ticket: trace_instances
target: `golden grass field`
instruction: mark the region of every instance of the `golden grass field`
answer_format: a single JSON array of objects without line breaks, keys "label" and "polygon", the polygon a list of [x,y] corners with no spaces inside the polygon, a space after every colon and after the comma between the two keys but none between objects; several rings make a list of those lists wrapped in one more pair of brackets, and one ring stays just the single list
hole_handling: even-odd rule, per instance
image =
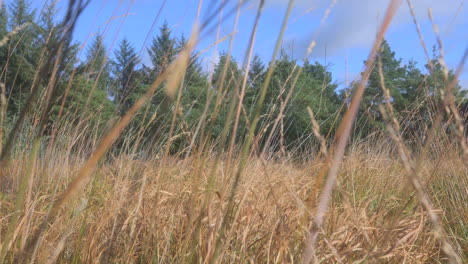
[{"label": "golden grass field", "polygon": [[[210,142],[207,137],[190,143],[191,153],[170,153],[173,138],[196,134],[198,127],[183,127],[189,131],[175,132],[172,126],[167,141],[157,141],[163,151],[143,156],[131,150],[139,136],[124,134],[125,129],[162,83],[166,83],[166,94],[173,99],[182,96],[177,89],[186,70],[190,53],[206,28],[195,29],[179,56],[156,79],[146,92],[119,118],[102,127],[87,127],[87,121],[66,115],[53,132],[54,142],[43,131],[43,115],[47,115],[48,93],[46,89],[39,93],[35,107],[33,99],[22,111],[11,127],[3,126],[6,105],[2,103],[0,123],[1,154],[0,165],[0,263],[328,263],[468,263],[468,151],[464,128],[452,95],[454,83],[446,81],[439,110],[425,133],[426,137],[408,142],[404,139],[382,76],[382,91],[387,99],[380,109],[385,119],[386,128],[365,139],[352,138],[357,113],[372,67],[382,67],[375,57],[400,1],[390,1],[362,74],[347,105],[343,104],[343,114],[334,138],[324,138],[311,110],[312,134],[317,138],[318,146],[302,154],[260,152],[256,149],[259,138],[255,134],[273,69],[269,71],[255,103],[243,144],[227,147],[231,130],[236,134],[237,126],[231,127],[237,110],[237,120],[243,103],[237,104],[237,94],[232,93],[232,114],[227,121],[219,139]],[[276,58],[286,26],[285,22],[278,37],[272,59]],[[60,42],[47,59],[60,55]],[[116,151],[112,148],[117,139],[125,151]],[[209,122],[203,119],[199,124],[203,133]],[[172,125],[178,116],[178,98],[176,102]],[[43,78],[43,68],[38,66],[36,78]],[[445,128],[451,123],[455,129],[449,134]],[[284,21],[288,21],[290,9],[285,11]],[[37,85],[31,89],[32,95],[41,88]],[[455,77],[462,70],[465,55]],[[78,8],[70,4],[70,11]]]},{"label": "golden grass field", "polygon": [[[145,263],[149,262],[168,263],[205,262],[212,254],[229,191],[233,179],[225,161],[221,161],[214,171],[216,180],[210,193],[206,188],[214,157],[179,159],[168,158],[140,161],[123,156],[97,168],[92,181],[78,200],[53,222],[36,251],[38,262],[43,263],[55,262],[64,263]],[[442,263],[446,261],[426,216],[405,176],[405,171],[391,145],[382,143],[377,150],[374,142],[354,145],[344,159],[317,249],[317,258],[323,263]],[[275,161],[252,157],[248,159],[243,178],[234,197],[236,209],[217,258],[224,263],[300,263],[304,238],[314,213],[312,207],[318,196],[317,175],[323,164],[319,157],[300,162],[286,159]],[[444,208],[435,212],[441,219],[450,241],[459,252],[467,252],[468,198],[467,194],[468,174],[464,162],[447,144],[437,153],[423,161],[421,179],[436,208]],[[48,211],[53,197],[64,190],[81,165],[80,159],[76,159],[54,152],[48,160],[38,160],[35,168],[34,193],[29,189],[27,205],[13,232],[18,251],[41,223]],[[9,175],[27,175],[28,160],[13,161],[9,169]],[[12,192],[2,198],[1,212],[13,212],[17,197]],[[15,179],[11,183],[13,190],[20,183]],[[9,215],[3,215],[2,226],[6,224]]]}]

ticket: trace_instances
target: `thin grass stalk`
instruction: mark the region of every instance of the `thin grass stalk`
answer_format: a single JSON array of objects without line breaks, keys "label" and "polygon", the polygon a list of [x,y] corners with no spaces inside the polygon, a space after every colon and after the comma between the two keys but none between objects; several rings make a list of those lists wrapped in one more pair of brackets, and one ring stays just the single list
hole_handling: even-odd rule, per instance
[{"label": "thin grass stalk", "polygon": [[[256,14],[256,15],[249,41],[249,45],[246,51],[244,65],[243,70],[244,68],[244,74],[242,80],[240,96],[239,96],[236,114],[233,128],[233,132],[232,132],[230,145],[228,151],[227,161],[230,162],[231,160],[233,150],[237,135],[237,131],[239,123],[241,110],[243,106],[243,101],[245,94],[247,83],[253,51],[258,25],[264,6],[264,2],[261,2]],[[229,169],[229,165],[225,166]],[[235,90],[238,91],[237,87]]]},{"label": "thin grass stalk", "polygon": [[457,68],[454,79],[449,83],[448,77],[449,73],[449,69],[445,62],[445,53],[443,47],[443,43],[439,33],[439,30],[437,24],[435,24],[432,13],[432,9],[429,9],[428,14],[430,20],[433,26],[433,30],[436,36],[436,39],[439,47],[439,51],[440,55],[438,60],[442,67],[445,81],[446,85],[446,88],[443,94],[443,102],[444,108],[448,115],[453,115],[454,119],[454,123],[456,127],[455,132],[461,146],[465,160],[468,162],[468,148],[464,133],[464,126],[463,121],[458,111],[458,107],[456,105],[454,96],[453,91],[455,87],[458,83],[458,77],[463,71],[464,63],[468,55],[468,47],[465,51],[463,55],[460,63]]},{"label": "thin grass stalk", "polygon": [[[445,98],[442,103],[449,115],[451,111],[455,117],[456,129],[456,134],[459,139],[465,160],[468,160],[468,147],[465,139],[464,138],[464,126],[453,99],[453,89],[457,84],[458,77],[462,72],[468,49],[466,49],[464,54],[455,74],[454,80],[447,84]],[[413,6],[410,0],[406,0],[407,4],[409,8],[417,33],[419,37],[420,43],[423,48],[425,56],[429,66],[430,73],[433,78],[436,85],[438,84],[433,63],[430,57],[418,22],[414,10]],[[420,158],[416,162],[418,168],[420,167],[421,162],[426,154],[436,132],[435,130],[439,127],[442,120],[442,115],[443,109],[439,110],[436,115],[434,124],[428,134],[429,136],[422,149]],[[439,48],[443,57],[442,47],[443,43],[438,33],[438,29],[433,20],[431,10],[428,14],[433,26],[433,28],[436,34]],[[444,72],[444,77],[446,78],[448,70],[445,63],[442,61]]]},{"label": "thin grass stalk", "polygon": [[[97,87],[101,77],[101,75],[104,71],[104,69],[109,60],[109,56],[105,56],[103,62],[101,63],[99,71],[94,81],[91,91],[90,91],[84,106],[83,109],[83,113],[84,113],[88,110],[88,106],[90,102],[95,90]],[[118,35],[124,23],[127,16],[124,16],[114,36],[114,38],[111,43],[111,50],[114,45]],[[119,0],[119,2],[117,6],[111,16],[111,20],[114,16],[115,17],[123,2],[123,0]],[[107,23],[105,28],[104,31],[105,32],[109,29],[111,23]],[[129,6],[127,10],[129,10],[133,4],[134,2],[135,1],[131,1]],[[91,63],[90,65],[92,65],[96,62],[97,58],[96,56]],[[100,47],[102,50],[103,48],[102,52],[105,52],[104,47]]]},{"label": "thin grass stalk", "polygon": [[7,107],[7,102],[5,94],[6,94],[5,84],[2,82],[0,82],[0,157],[2,154],[3,143],[4,127],[5,119]]},{"label": "thin grass stalk", "polygon": [[441,223],[436,213],[433,204],[420,179],[420,170],[416,170],[417,167],[411,158],[410,152],[408,148],[405,144],[401,135],[400,129],[400,125],[395,116],[393,107],[391,103],[391,97],[389,89],[386,88],[384,78],[381,62],[379,60],[379,72],[381,87],[384,93],[385,101],[385,108],[379,107],[386,122],[391,135],[397,145],[401,159],[407,172],[407,177],[416,192],[420,202],[427,213],[436,233],[436,237],[440,242],[442,246],[442,249],[449,259],[449,263],[461,263],[461,260],[446,237],[446,235]]},{"label": "thin grass stalk", "polygon": [[[281,121],[281,127],[283,127],[283,115],[284,111],[290,100],[294,90],[301,75],[303,71],[303,67],[299,67],[299,69],[296,74],[291,84],[291,87],[283,103],[281,103],[280,110],[276,119],[275,120],[270,133],[263,148],[262,152],[260,156],[264,157],[266,154],[267,148],[269,148],[273,137],[279,122]],[[328,18],[332,10],[336,4],[336,0],[333,0],[329,7],[325,11],[320,21],[319,27],[314,33],[309,44],[305,54],[304,59],[308,58],[316,45],[316,38],[320,28],[322,27]],[[297,63],[293,69],[291,75],[293,74],[297,67]]]},{"label": "thin grass stalk", "polygon": [[[8,55],[2,71],[0,75],[0,76],[4,78],[4,83],[6,83],[7,73],[9,62],[11,58],[12,50],[16,50],[17,47],[21,42],[26,33],[27,32],[23,32],[16,43],[12,49],[11,47],[11,43],[9,43],[8,48]],[[0,47],[6,44],[10,38],[25,28],[26,28],[32,24],[31,22],[27,22],[21,25],[20,25],[15,28],[5,36],[4,37],[0,42]],[[14,86],[17,77],[19,73],[19,67],[16,73],[12,85]]]},{"label": "thin grass stalk", "polygon": [[460,258],[446,237],[445,232],[438,216],[435,212],[435,210],[430,198],[427,194],[419,177],[419,172],[415,170],[415,165],[412,160],[410,152],[404,143],[404,142],[399,131],[399,124],[394,117],[390,116],[386,111],[394,112],[388,98],[386,104],[386,109],[380,105],[380,110],[387,124],[387,128],[393,139],[397,145],[400,157],[407,173],[406,176],[417,193],[418,199],[425,210],[428,214],[434,230],[435,232],[435,236],[440,242],[443,251],[449,259],[449,263],[453,264],[462,263]]},{"label": "thin grass stalk", "polygon": [[282,42],[283,37],[294,2],[294,0],[290,0],[283,20],[280,32],[278,36],[273,54],[271,59],[270,66],[261,90],[259,99],[256,104],[250,127],[249,128],[248,135],[244,144],[237,170],[234,176],[234,180],[232,184],[223,218],[221,222],[219,231],[218,232],[218,237],[214,246],[214,253],[212,258],[207,262],[211,263],[215,263],[219,254],[219,244],[225,239],[224,234],[229,225],[228,221],[234,209],[233,203],[236,192],[243,170],[245,167],[247,159],[249,155],[252,142],[261,111],[262,111],[263,105],[275,67],[276,58]]},{"label": "thin grass stalk", "polygon": [[[4,167],[6,166],[12,149],[20,129],[31,109],[34,105],[36,97],[39,92],[39,86],[43,79],[45,78],[54,58],[57,59],[56,64],[62,59],[61,55],[63,47],[63,44],[68,37],[72,34],[78,18],[90,0],[74,0],[69,3],[67,12],[62,24],[64,28],[59,41],[51,49],[51,53],[46,59],[44,58],[46,49],[45,47],[39,59],[38,69],[35,74],[31,88],[31,91],[25,105],[8,137],[8,140],[1,152],[0,161],[0,167]],[[51,32],[50,32],[46,42],[46,47],[50,40]],[[55,58],[59,54],[59,59]],[[1,179],[4,176],[0,176]],[[2,174],[1,169],[0,174]]]},{"label": "thin grass stalk", "polygon": [[23,213],[26,215],[27,213],[27,209],[25,210],[30,202],[30,195],[28,192],[29,187],[32,183],[37,158],[40,144],[40,141],[36,140],[34,143],[28,163],[25,175],[21,179],[20,185],[17,191],[15,204],[14,211],[11,217],[4,239],[2,239],[2,244],[0,252],[0,263],[5,263],[7,254],[10,248],[14,247],[14,243],[16,239],[15,235],[14,237],[15,230],[17,227],[18,221]]},{"label": "thin grass stalk", "polygon": [[[211,122],[207,129],[203,130],[200,128],[204,127],[207,121],[209,108],[211,106],[214,92],[211,89],[212,78],[213,73],[211,71],[208,76],[208,81],[207,94],[205,102],[205,106],[203,110],[202,114],[197,123],[197,125],[189,145],[185,154],[185,158],[188,158],[192,153],[192,151],[196,144],[196,140],[199,136],[200,139],[198,143],[199,152],[203,152],[209,140],[210,139],[204,135],[210,134],[213,128]],[[219,25],[216,39],[217,39],[214,43],[209,46],[215,46],[215,52],[217,49],[217,45],[222,42],[228,37],[232,38],[235,35],[234,32],[222,38],[219,37],[220,26],[221,20],[218,25]],[[201,51],[194,57],[196,58],[205,51]],[[218,112],[216,107],[211,116],[215,116],[214,112]],[[210,47],[204,50],[208,50]],[[227,52],[230,53],[230,51]]]},{"label": "thin grass stalk", "polygon": [[24,259],[36,245],[43,233],[47,228],[49,224],[53,222],[63,207],[70,202],[83,190],[90,178],[92,173],[100,160],[104,155],[122,131],[129,123],[138,110],[151,98],[154,92],[167,76],[167,72],[163,72],[155,81],[148,91],[141,97],[135,103],[120,120],[100,141],[96,149],[80,170],[75,178],[64,192],[60,195],[58,200],[53,205],[47,216],[34,234],[30,238],[26,245],[24,251],[20,252],[20,259]]},{"label": "thin grass stalk", "polygon": [[[358,110],[365,88],[366,83],[369,77],[376,58],[376,55],[386,32],[402,0],[392,0],[388,7],[384,18],[377,35],[372,49],[366,62],[365,70],[352,98],[350,105],[345,114],[338,128],[335,138],[335,142],[330,149],[327,161],[324,166],[328,171],[327,179],[324,187],[320,195],[319,202],[312,225],[307,236],[302,262],[309,263],[315,259],[315,248],[319,232],[322,228],[326,212],[331,199],[331,196],[342,161],[346,146],[350,136],[352,125],[357,115]],[[327,168],[329,163],[329,170]]]},{"label": "thin grass stalk", "polygon": [[[99,161],[104,155],[123,130],[130,122],[136,114],[151,97],[160,85],[167,79],[169,72],[166,70],[158,76],[146,93],[140,97],[121,119],[111,128],[109,132],[100,139],[98,146],[80,170],[74,180],[70,183],[69,187],[65,190],[57,201],[53,205],[47,216],[33,236],[31,237],[26,246],[24,251],[20,252],[20,259],[24,257],[33,249],[50,222],[51,224],[59,214],[62,208],[69,203],[84,189]],[[190,53],[194,46],[198,35],[196,31],[194,31],[185,48]]]},{"label": "thin grass stalk", "polygon": [[[0,157],[2,156],[3,148],[4,126],[5,118],[7,110],[7,104],[5,82],[0,81]],[[31,23],[27,22],[15,28],[6,35],[0,40],[0,47],[4,46],[12,36],[16,35],[20,31],[30,25]],[[7,70],[9,60],[12,56],[8,56],[7,60],[0,75],[1,76],[5,75],[5,80],[6,82],[6,68]],[[23,33],[21,37],[25,35]],[[18,41],[17,45],[20,43]],[[1,177],[1,171],[0,174]]]},{"label": "thin grass stalk", "polygon": [[[33,79],[33,81],[30,94],[18,118],[10,132],[7,138],[6,144],[2,148],[0,159],[0,168],[7,168],[6,167],[12,150],[15,142],[19,134],[21,128],[32,107],[34,106],[35,100],[39,92],[39,85],[41,81],[45,76],[49,66],[51,58],[48,59],[48,62],[44,63],[45,58],[45,54],[46,48],[44,48],[41,53],[40,60],[39,58],[38,68]],[[2,169],[0,169],[0,179],[4,177]],[[46,42],[48,43],[50,39],[50,33]]]},{"label": "thin grass stalk", "polygon": [[[234,34],[230,38],[226,59],[221,74],[221,78],[217,81],[218,89],[217,95],[214,103],[215,105],[208,128],[201,136],[202,140],[200,150],[204,154],[202,160],[207,160],[209,152],[208,150],[210,139],[215,122],[223,100],[224,100],[223,91],[229,92],[228,87],[224,90],[224,86],[228,70],[230,65],[231,53],[234,43]],[[204,216],[208,214],[209,207],[214,187],[215,177],[215,173],[221,159],[221,155],[217,155],[210,169],[206,187],[206,195],[202,203],[202,209],[199,216],[197,218],[198,223],[197,224],[191,238],[191,246],[192,250],[189,256],[189,261],[191,261],[195,255],[196,241],[200,232],[201,222]],[[227,139],[227,135],[229,131],[230,123],[232,119],[236,100],[235,96],[230,96],[232,99],[224,126],[220,136],[218,148],[221,153]],[[243,0],[236,5],[237,6],[232,32],[236,32],[241,11]],[[195,176],[195,180],[192,187],[192,195],[194,195],[199,187],[199,177],[201,170],[201,165]],[[219,32],[223,20],[222,11],[220,9],[217,37],[219,37]],[[208,110],[209,104],[208,100],[205,109]],[[235,95],[235,89],[229,93]],[[227,0],[223,0],[223,4],[228,1]],[[211,100],[210,96],[208,99]]]},{"label": "thin grass stalk", "polygon": [[320,130],[320,126],[317,121],[311,108],[307,106],[307,110],[309,114],[312,124],[312,130],[316,138],[319,140],[320,144],[320,151],[324,158],[325,157],[326,157],[328,152],[326,143],[326,139],[321,135]]},{"label": "thin grass stalk", "polygon": [[[436,114],[431,128],[427,134],[427,136],[420,151],[419,150],[420,155],[416,160],[416,168],[418,172],[421,169],[422,163],[428,152],[431,144],[434,140],[436,136],[438,129],[440,128],[443,117],[442,114],[443,110],[441,108]],[[418,35],[421,47],[423,48],[427,63],[428,63],[430,74],[434,80],[436,87],[433,88],[435,89],[439,88],[437,87],[438,81],[435,72],[434,66],[431,59],[421,31],[420,26],[417,20],[411,0],[406,0],[407,4],[410,10],[410,11],[416,31]],[[441,90],[441,88],[438,89]]]}]

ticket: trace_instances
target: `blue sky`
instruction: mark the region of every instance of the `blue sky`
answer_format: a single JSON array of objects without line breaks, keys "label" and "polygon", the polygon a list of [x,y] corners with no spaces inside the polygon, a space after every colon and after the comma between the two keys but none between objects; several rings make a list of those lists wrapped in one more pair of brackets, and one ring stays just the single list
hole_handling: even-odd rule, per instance
[{"label": "blue sky", "polygon": [[[318,42],[309,59],[329,64],[335,80],[343,87],[347,75],[350,82],[360,73],[374,38],[376,30],[388,4],[389,0],[337,0],[329,16],[321,26],[322,15],[334,0],[296,0],[283,42],[283,46],[290,55],[300,60],[304,58],[307,47],[313,38]],[[93,0],[80,19],[74,36],[77,41],[84,43],[99,31],[104,33],[108,50],[115,48],[123,37],[127,37],[141,53],[142,61],[149,64],[146,48],[153,36],[157,35],[160,26],[166,19],[175,36],[183,34],[189,36],[196,15],[198,0],[167,0],[157,21],[155,28],[150,28],[164,0]],[[435,35],[428,17],[428,9],[431,7],[435,22],[438,26],[444,45],[447,66],[455,68],[468,44],[468,9],[462,0],[412,0],[426,43],[431,50],[436,41]],[[412,58],[418,62],[419,67],[423,67],[426,60],[413,24],[406,1],[403,1],[386,37],[397,56],[405,62]],[[270,59],[288,1],[284,0],[266,0],[267,4],[260,21],[255,50],[266,62]],[[259,0],[248,0],[242,9],[237,30],[234,36],[233,56],[241,63],[245,52],[252,27],[257,5]],[[209,68],[210,62],[216,61],[219,51],[227,50],[228,39],[216,47],[212,46],[201,55],[205,67]],[[223,13],[224,19],[220,32],[221,37],[231,35],[234,16],[226,17],[228,10],[235,6],[236,0],[231,0],[232,4],[228,5]],[[216,30],[200,41],[197,50],[204,50],[216,41]],[[221,0],[203,0],[202,16],[215,5],[219,4]],[[468,89],[468,71],[466,68],[460,78],[461,85]],[[33,7],[40,9],[45,1],[32,0]],[[211,22],[214,26],[220,17],[216,16]],[[63,0],[58,5],[64,7],[67,1]],[[150,36],[149,42],[144,42],[149,32]]]}]

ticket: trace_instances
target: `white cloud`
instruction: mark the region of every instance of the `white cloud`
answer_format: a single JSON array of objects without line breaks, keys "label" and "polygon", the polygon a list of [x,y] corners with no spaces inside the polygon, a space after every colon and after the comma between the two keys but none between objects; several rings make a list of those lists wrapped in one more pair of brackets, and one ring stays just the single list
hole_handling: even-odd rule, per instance
[{"label": "white cloud", "polygon": [[202,60],[202,65],[204,65],[204,67],[205,71],[211,74],[214,72],[214,69],[216,65],[219,62],[220,56],[219,52],[216,50],[214,50],[212,54],[212,55],[207,57]]},{"label": "white cloud", "polygon": [[463,90],[468,90],[468,79],[461,79],[460,78],[459,83]]},{"label": "white cloud", "polygon": [[[317,45],[314,50],[313,56],[322,56],[326,45],[327,55],[336,55],[347,48],[358,47],[369,47],[375,38],[376,30],[383,16],[390,1],[386,0],[338,0],[336,5],[332,11],[332,15],[328,19],[316,36]],[[445,21],[449,24],[463,0],[449,0],[445,1],[437,0],[414,0],[412,1],[417,17],[420,21],[427,20],[428,9],[432,8],[434,16],[437,22]],[[393,27],[412,23],[412,18],[405,0],[402,4],[392,23]],[[325,10],[332,0],[320,0],[316,1],[306,0],[297,0],[295,5],[298,10],[306,10],[315,6],[319,10]],[[313,33],[308,33],[310,34],[295,40],[296,50],[304,52],[311,40]],[[268,2],[270,7],[284,7],[288,0],[270,0]],[[457,20],[459,21],[468,15],[463,5],[461,11],[458,15]],[[315,10],[313,14],[319,14]]]}]

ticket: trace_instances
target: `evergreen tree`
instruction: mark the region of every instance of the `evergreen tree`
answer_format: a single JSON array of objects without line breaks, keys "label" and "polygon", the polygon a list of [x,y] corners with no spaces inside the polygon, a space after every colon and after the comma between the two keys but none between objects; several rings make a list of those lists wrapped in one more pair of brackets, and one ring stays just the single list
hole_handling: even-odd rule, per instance
[{"label": "evergreen tree", "polygon": [[249,77],[249,83],[251,87],[259,88],[262,83],[263,83],[263,79],[265,71],[265,66],[262,61],[260,57],[256,54],[253,58],[250,69],[248,79]]},{"label": "evergreen tree", "polygon": [[404,95],[405,95],[403,84],[405,80],[406,70],[402,63],[402,59],[396,59],[394,50],[392,51],[387,41],[384,40],[377,55],[376,63],[373,68],[366,86],[366,90],[364,94],[360,108],[360,123],[358,126],[363,134],[365,135],[377,129],[384,129],[384,121],[378,107],[385,102],[385,97],[382,91],[381,79],[380,75],[378,62],[381,61],[382,69],[384,80],[385,88],[389,90],[392,102],[393,105],[397,113],[404,108],[407,103]]},{"label": "evergreen tree", "polygon": [[222,52],[220,55],[218,63],[215,65],[213,74],[212,79],[212,90],[215,94],[213,101],[214,101],[213,106],[216,106],[212,110],[212,118],[216,120],[213,131],[213,137],[219,135],[224,127],[228,112],[228,107],[231,99],[230,96],[238,96],[234,93],[232,93],[236,86],[236,83],[239,79],[241,72],[236,61],[231,57],[228,64],[226,73],[224,77],[224,81],[222,83],[223,73],[225,66],[228,62],[226,53]]},{"label": "evergreen tree", "polygon": [[[60,36],[62,33],[63,29],[62,25],[53,19],[58,16],[58,10],[56,6],[57,2],[58,1],[54,0],[47,3],[42,12],[36,27],[38,32],[38,45],[41,50],[45,50],[44,57],[49,58],[54,52],[52,49],[59,46]],[[73,69],[73,65],[76,60],[77,50],[77,44],[71,44],[71,36],[63,41],[63,49],[61,55],[63,60],[59,66],[58,64],[58,70],[55,77],[55,82],[63,80],[64,75],[69,75]],[[45,78],[43,85],[46,86],[51,79],[53,67],[52,65],[49,67],[48,78]],[[60,58],[57,57],[52,59],[55,61]]]},{"label": "evergreen tree", "polygon": [[[338,87],[338,85],[333,80],[332,73],[327,70],[327,67],[317,62],[312,64],[306,59],[303,66],[303,75],[305,79],[305,84],[308,89],[299,89],[298,95],[296,100],[302,98],[301,91],[308,91],[303,97],[310,97],[307,102],[309,107],[314,111],[315,118],[321,123],[322,133],[325,135],[334,130],[335,119],[340,113],[338,112],[342,102],[340,100],[336,92]],[[307,118],[309,118],[307,113]]]},{"label": "evergreen tree", "polygon": [[87,51],[87,53],[84,67],[84,73],[88,79],[93,82],[97,82],[97,88],[108,92],[108,88],[110,73],[110,68],[108,60],[108,57],[104,43],[104,39],[102,34],[97,34]]},{"label": "evergreen tree", "polygon": [[[113,117],[115,112],[115,107],[109,99],[107,93],[101,89],[95,89],[87,107],[86,112],[83,111],[93,86],[85,76],[81,75],[77,75],[74,79],[68,95],[66,98],[64,106],[65,112],[69,113],[68,118],[73,117],[81,113],[85,113],[87,119],[91,123],[96,123],[103,124]],[[52,112],[53,118],[55,118],[61,106],[59,102],[53,106]],[[78,119],[72,119],[76,121]]]},{"label": "evergreen tree", "polygon": [[115,81],[112,93],[115,97],[114,100],[117,104],[121,114],[122,114],[131,106],[132,102],[130,95],[135,89],[138,84],[138,75],[135,68],[140,61],[134,47],[130,43],[125,37],[120,43],[118,48],[115,52],[115,60],[112,64],[112,70]]},{"label": "evergreen tree", "polygon": [[[8,33],[8,27],[7,29],[8,23],[8,16],[6,7],[5,2],[2,2],[1,6],[0,7],[0,42]],[[7,43],[3,43],[0,47],[0,61],[2,62],[0,65],[0,76],[4,77],[4,75],[3,70],[6,62],[7,56]],[[3,78],[0,78],[1,79],[3,80]]]},{"label": "evergreen tree", "polygon": [[[206,94],[208,86],[207,78],[203,72],[201,65],[197,57],[196,52],[192,52],[186,72],[184,78],[184,82],[182,94],[182,108],[184,109],[187,120],[190,123],[196,123],[201,115],[203,111],[206,100]],[[183,49],[186,44],[186,40],[183,34],[179,39],[177,43],[177,51],[179,52]]]},{"label": "evergreen tree", "polygon": [[[287,149],[295,148],[299,146],[305,146],[304,141],[310,139],[311,123],[307,108],[310,107],[313,111],[317,120],[321,125],[322,133],[326,136],[329,132],[333,132],[333,126],[335,118],[338,117],[339,100],[335,90],[337,89],[337,84],[333,82],[331,73],[327,71],[326,67],[317,62],[312,64],[307,60],[304,61],[303,66],[298,65],[296,61],[291,59],[283,49],[274,69],[271,83],[266,98],[266,106],[263,112],[258,133],[263,133],[262,141],[272,150],[276,150],[281,146]],[[276,127],[272,126],[279,116],[280,123]],[[280,114],[280,108],[285,107],[281,116]],[[293,82],[297,77],[297,81],[293,87]],[[271,137],[270,142],[265,141]],[[301,74],[297,76],[302,68]]]},{"label": "evergreen tree", "polygon": [[403,107],[406,109],[409,105],[413,104],[417,104],[422,101],[425,97],[430,94],[425,93],[423,88],[424,80],[424,75],[421,70],[417,68],[417,64],[414,60],[410,59],[407,65],[404,66],[405,71],[405,75],[404,79],[401,84],[401,91],[403,95],[404,99]]},{"label": "evergreen tree", "polygon": [[223,52],[220,55],[219,60],[214,69],[212,80],[212,84],[215,86],[215,90],[221,87],[224,90],[230,90],[235,87],[235,83],[238,79],[241,73],[237,63],[233,57],[230,57],[229,63],[226,73],[224,77],[224,82],[225,83],[221,84],[223,71],[226,63],[227,63],[227,54]]},{"label": "evergreen tree", "polygon": [[[311,121],[307,109],[309,106],[314,113],[315,119],[319,122],[322,135],[328,135],[334,131],[335,120],[339,113],[340,103],[336,93],[337,85],[332,79],[332,75],[325,66],[317,62],[312,64],[306,59],[303,64],[301,74],[294,88],[293,93],[286,109],[284,120],[284,125],[285,129],[284,134],[286,146],[290,146],[297,147],[300,143],[309,138],[311,127]],[[286,86],[287,90],[283,96],[285,101],[286,94],[291,89],[292,83]]]},{"label": "evergreen tree", "polygon": [[3,38],[8,32],[7,25],[8,27],[8,16],[6,7],[5,2],[2,2],[0,8],[0,36]]},{"label": "evergreen tree", "polygon": [[[153,38],[150,46],[147,50],[152,63],[152,67],[147,66],[143,66],[143,71],[141,72],[147,75],[142,78],[146,80],[145,85],[151,85],[159,74],[165,70],[175,57],[176,49],[176,41],[171,35],[171,31],[166,20],[160,28],[160,33],[157,37]],[[158,118],[153,126],[153,130],[157,130],[164,126],[161,123],[163,119],[167,119],[171,116],[169,112],[172,100],[164,94],[164,85],[161,85],[156,92],[152,99],[153,106],[151,111],[159,111]]]},{"label": "evergreen tree", "polygon": [[258,93],[259,92],[264,81],[265,70],[265,66],[259,56],[255,55],[253,58],[249,72],[248,79],[249,87],[247,88],[245,97],[244,101],[246,106],[250,109],[251,107],[256,101]]},{"label": "evergreen tree", "polygon": [[10,5],[9,7],[11,15],[10,25],[10,29],[13,29],[22,25],[26,23],[30,23],[34,21],[35,11],[31,10],[31,5],[30,1],[26,0],[14,0]]},{"label": "evergreen tree", "polygon": [[[433,48],[433,53],[431,61],[433,67],[431,76],[427,76],[426,81],[427,79],[427,86],[428,86],[426,90],[428,94],[433,95],[437,97],[437,99],[441,99],[440,94],[440,90],[445,90],[446,87],[455,79],[455,75],[453,71],[449,69],[447,73],[447,78],[445,77],[443,65],[440,62],[440,56],[437,52],[435,45]],[[457,101],[463,100],[466,95],[466,90],[462,90],[462,87],[457,83],[453,89],[454,96]],[[431,71],[429,64],[426,64],[425,67],[430,74]]]},{"label": "evergreen tree", "polygon": [[[17,34],[13,35],[6,45],[8,51],[6,55],[5,76],[5,83],[7,95],[9,98],[9,111],[18,112],[28,95],[40,57],[40,49],[37,48],[38,38],[37,30],[33,23],[35,11],[31,9],[31,3],[26,0],[14,0],[9,6],[9,20],[8,24],[9,30],[17,30],[23,28]],[[29,26],[25,23],[31,23]]]},{"label": "evergreen tree", "polygon": [[282,49],[280,52],[280,56],[276,62],[275,66],[268,91],[266,95],[265,102],[265,114],[270,115],[277,115],[281,101],[285,99],[287,94],[286,89],[291,86],[293,70],[296,65],[296,61],[292,60],[287,54],[285,50]]},{"label": "evergreen tree", "polygon": [[[203,74],[201,65],[199,61],[195,52],[192,52],[186,72],[185,76],[184,81],[186,87],[189,86],[191,87],[196,86],[205,86],[206,84],[206,76]],[[176,49],[176,53],[180,52],[185,46],[187,41],[183,34],[178,40]]]},{"label": "evergreen tree", "polygon": [[54,19],[57,15],[58,11],[56,4],[57,4],[57,0],[50,0],[52,1],[47,1],[46,5],[40,15],[39,19],[38,24],[42,33],[41,33],[44,39],[45,40],[48,36],[51,32],[53,37],[54,36],[55,36],[59,33],[57,29],[57,25]]},{"label": "evergreen tree", "polygon": [[150,46],[148,49],[148,53],[150,57],[152,64],[152,68],[151,79],[155,79],[170,63],[174,58],[176,51],[175,45],[175,41],[171,35],[171,31],[168,25],[166,20],[160,29],[160,33],[157,37],[153,38]]}]

